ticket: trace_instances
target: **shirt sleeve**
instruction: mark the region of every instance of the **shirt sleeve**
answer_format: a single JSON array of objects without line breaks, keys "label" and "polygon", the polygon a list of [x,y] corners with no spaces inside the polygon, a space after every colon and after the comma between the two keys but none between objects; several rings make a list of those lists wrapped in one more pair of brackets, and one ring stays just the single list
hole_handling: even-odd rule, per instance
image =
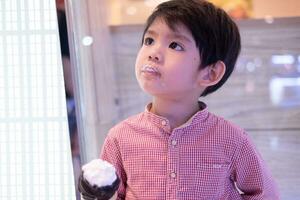
[{"label": "shirt sleeve", "polygon": [[110,138],[108,134],[107,138],[106,138],[100,155],[101,159],[105,160],[111,163],[116,169],[116,171],[120,179],[120,184],[119,188],[117,192],[118,193],[117,198],[117,200],[121,200],[125,199],[126,185],[126,181],[127,179],[126,174],[123,167],[121,154],[120,151],[118,143],[116,139],[111,137]]},{"label": "shirt sleeve", "polygon": [[243,199],[248,200],[278,200],[280,199],[278,190],[275,182],[272,177],[270,172],[261,156],[248,136],[245,133],[245,137],[242,143],[235,159],[233,163],[233,181],[235,181],[237,187],[240,191]]}]

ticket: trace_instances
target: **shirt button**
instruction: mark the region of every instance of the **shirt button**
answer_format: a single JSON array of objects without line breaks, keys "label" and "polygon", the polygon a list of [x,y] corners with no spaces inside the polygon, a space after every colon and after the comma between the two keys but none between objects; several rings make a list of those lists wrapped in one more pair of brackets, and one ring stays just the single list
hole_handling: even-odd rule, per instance
[{"label": "shirt button", "polygon": [[177,145],[177,141],[176,140],[172,140],[171,144],[174,146]]},{"label": "shirt button", "polygon": [[176,174],[177,173],[173,172],[170,174],[171,178],[176,178]]},{"label": "shirt button", "polygon": [[167,122],[164,120],[162,120],[161,123],[164,127],[165,126],[167,125]]}]

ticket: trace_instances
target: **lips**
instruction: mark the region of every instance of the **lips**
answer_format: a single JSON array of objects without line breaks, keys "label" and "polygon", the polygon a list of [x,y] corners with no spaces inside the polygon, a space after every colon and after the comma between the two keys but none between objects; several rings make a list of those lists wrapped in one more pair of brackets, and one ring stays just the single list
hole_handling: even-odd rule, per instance
[{"label": "lips", "polygon": [[161,75],[158,69],[157,68],[157,67],[147,64],[146,64],[142,66],[141,71],[143,73],[156,76],[160,76]]}]

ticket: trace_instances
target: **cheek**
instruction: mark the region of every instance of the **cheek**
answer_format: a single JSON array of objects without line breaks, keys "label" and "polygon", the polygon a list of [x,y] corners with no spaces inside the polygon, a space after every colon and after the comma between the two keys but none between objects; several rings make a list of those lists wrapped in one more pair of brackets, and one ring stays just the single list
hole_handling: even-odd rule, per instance
[{"label": "cheek", "polygon": [[193,61],[193,64],[197,66],[199,70],[199,68],[201,63],[200,57],[198,53],[195,53],[193,56],[192,63]]},{"label": "cheek", "polygon": [[137,72],[139,68],[139,67],[141,64],[141,50],[140,50],[137,55],[135,63],[135,71]]},{"label": "cheek", "polygon": [[140,64],[141,66],[142,61],[145,56],[144,57],[145,54],[143,48],[142,48],[138,51],[135,64],[136,69]]}]

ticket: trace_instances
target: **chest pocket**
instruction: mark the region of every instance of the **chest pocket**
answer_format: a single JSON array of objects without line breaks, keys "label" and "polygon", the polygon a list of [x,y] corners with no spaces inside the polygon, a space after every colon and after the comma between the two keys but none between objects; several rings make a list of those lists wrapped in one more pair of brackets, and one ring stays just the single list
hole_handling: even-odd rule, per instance
[{"label": "chest pocket", "polygon": [[189,173],[185,173],[181,178],[182,182],[181,183],[182,187],[181,194],[189,199],[206,200],[216,200],[220,198],[225,192],[226,188],[226,183],[229,179],[229,164],[217,163],[202,163],[197,165],[196,165],[194,169],[189,171]]}]

